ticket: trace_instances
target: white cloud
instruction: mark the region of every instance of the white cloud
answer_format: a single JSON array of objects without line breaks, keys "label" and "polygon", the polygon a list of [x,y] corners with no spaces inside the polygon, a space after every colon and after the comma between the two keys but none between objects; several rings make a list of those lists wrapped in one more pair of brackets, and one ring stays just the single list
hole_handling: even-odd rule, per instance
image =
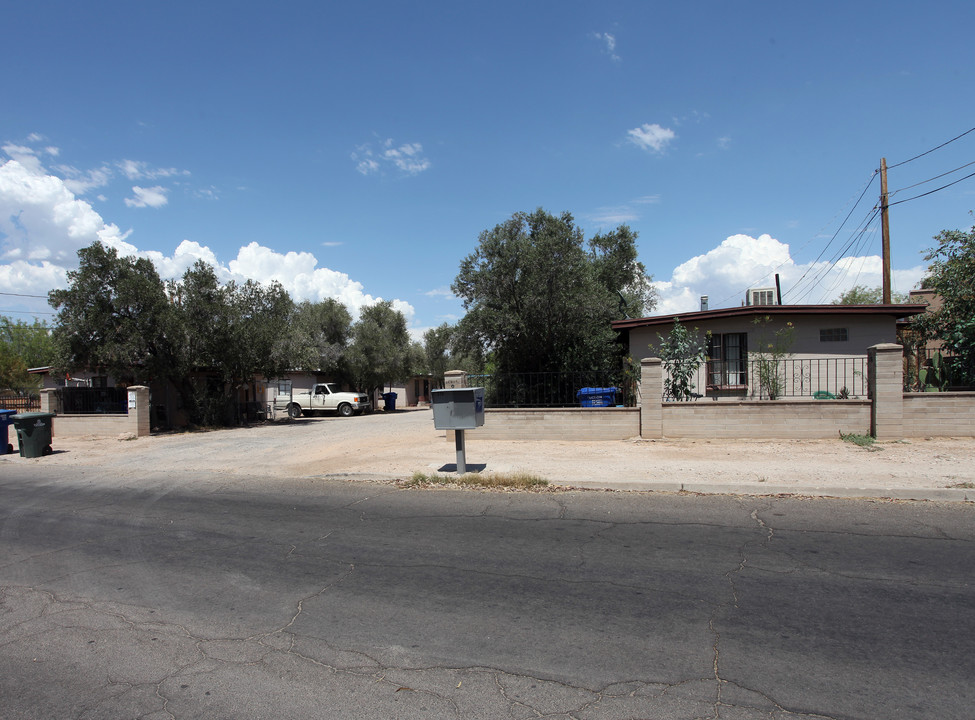
[{"label": "white cloud", "polygon": [[379,148],[374,150],[372,144],[368,143],[358,146],[351,156],[356,163],[356,170],[364,175],[368,175],[382,172],[385,167],[395,168],[409,175],[416,175],[427,170],[431,165],[429,159],[424,156],[422,144],[418,143],[407,143],[398,145],[390,138],[382,142]]},{"label": "white cloud", "polygon": [[639,147],[650,152],[661,153],[665,150],[669,143],[675,139],[676,135],[673,130],[661,126],[657,124],[645,124],[639,127],[629,130],[627,133],[629,140]]},{"label": "white cloud", "polygon": [[67,188],[76,195],[85,195],[90,190],[106,186],[111,178],[111,170],[106,167],[90,170],[85,172],[68,165],[59,165],[54,168],[64,176],[63,181]]},{"label": "white cloud", "polygon": [[[655,281],[661,299],[654,313],[667,314],[700,310],[700,296],[708,295],[710,308],[740,306],[749,287],[774,287],[776,272],[780,277],[784,302],[791,304],[815,304],[828,303],[856,285],[875,287],[881,284],[881,259],[877,256],[844,257],[831,266],[826,262],[797,264],[791,256],[789,246],[765,234],[755,238],[741,234],[730,237],[708,252],[694,257],[675,268],[669,280]],[[924,266],[892,271],[893,290],[906,293],[919,282],[925,271]]]},{"label": "white cloud", "polygon": [[156,186],[149,188],[143,188],[139,186],[133,186],[134,198],[126,198],[125,201],[126,206],[139,208],[148,207],[158,208],[166,205],[168,201],[166,194],[168,190],[160,186]]},{"label": "white cloud", "polygon": [[44,173],[39,165],[30,164],[26,166],[17,160],[10,160],[0,166],[0,235],[4,236],[0,242],[0,262],[37,262],[48,261],[60,266],[74,263],[78,249],[98,240],[108,242],[125,239],[117,225],[106,223],[88,203],[77,198],[60,178]]},{"label": "white cloud", "polygon": [[602,207],[587,216],[591,221],[601,226],[610,225],[616,225],[634,222],[641,218],[641,211],[635,206],[659,204],[661,199],[659,195],[647,195],[635,199],[622,205]]},{"label": "white cloud", "polygon": [[189,171],[172,168],[151,168],[146,162],[127,159],[116,163],[117,166],[129,180],[135,180],[163,178],[178,176],[186,176],[190,175]]},{"label": "white cloud", "polygon": [[[223,265],[210,248],[190,240],[183,240],[170,257],[159,251],[142,251],[129,241],[131,232],[122,233],[116,225],[107,222],[85,201],[77,198],[66,181],[47,172],[30,149],[5,146],[26,159],[27,165],[13,158],[0,166],[0,286],[9,292],[44,295],[52,289],[66,287],[68,270],[77,268],[77,251],[98,240],[122,254],[152,259],[163,279],[178,278],[199,259],[212,265],[222,282],[254,280],[263,283],[279,280],[296,301],[337,298],[357,317],[361,308],[383,299],[364,292],[363,285],[345,274],[318,266],[318,260],[309,253],[280,253],[255,242],[239,249],[236,258]],[[148,205],[166,200],[164,188],[136,188],[137,199],[126,202]],[[409,303],[396,299],[391,302],[411,323],[416,311]],[[43,300],[29,302],[32,310],[43,307]]]},{"label": "white cloud", "polygon": [[616,40],[615,36],[609,33],[597,33],[599,32],[593,34],[593,36],[604,44],[604,50],[614,62],[620,62],[621,60],[620,56],[616,53]]}]

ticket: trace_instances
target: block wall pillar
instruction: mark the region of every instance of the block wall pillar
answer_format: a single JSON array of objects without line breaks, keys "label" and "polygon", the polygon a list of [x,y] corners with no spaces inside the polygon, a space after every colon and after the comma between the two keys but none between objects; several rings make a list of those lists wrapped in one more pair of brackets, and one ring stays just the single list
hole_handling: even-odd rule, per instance
[{"label": "block wall pillar", "polygon": [[903,347],[898,344],[886,343],[873,346],[868,349],[868,383],[871,402],[871,433],[877,440],[898,440],[904,438],[903,415],[904,411],[903,388]]},{"label": "block wall pillar", "polygon": [[467,387],[467,372],[460,370],[453,370],[445,372],[445,389],[452,389]]},{"label": "block wall pillar", "polygon": [[640,384],[638,390],[638,400],[641,411],[641,438],[663,438],[663,417],[662,408],[663,386],[663,373],[662,362],[660,358],[643,358],[641,362]]},{"label": "block wall pillar", "polygon": [[148,436],[151,430],[150,413],[150,392],[148,386],[128,386],[128,404],[129,432],[138,437]]}]

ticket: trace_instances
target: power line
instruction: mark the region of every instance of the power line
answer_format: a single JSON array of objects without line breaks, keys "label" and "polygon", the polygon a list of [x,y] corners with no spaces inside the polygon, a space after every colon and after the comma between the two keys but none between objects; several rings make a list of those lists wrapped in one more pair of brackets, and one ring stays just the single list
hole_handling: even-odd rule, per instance
[{"label": "power line", "polygon": [[48,300],[48,296],[44,295],[23,294],[4,292],[0,292],[0,295],[5,296],[19,297],[36,298]]},{"label": "power line", "polygon": [[907,164],[938,150],[959,139],[975,131],[975,126],[967,131],[927,151],[913,157],[909,159],[893,165],[888,166],[888,170]]},{"label": "power line", "polygon": [[933,177],[903,188],[900,188],[888,194],[888,198],[892,197],[897,194],[903,191],[908,190],[933,181],[949,175],[972,165],[975,165],[975,160],[952,170],[945,172]]},{"label": "power line", "polygon": [[912,201],[936,193],[970,178],[975,177],[975,172],[964,177],[933,190],[916,196],[888,204],[888,207]]}]

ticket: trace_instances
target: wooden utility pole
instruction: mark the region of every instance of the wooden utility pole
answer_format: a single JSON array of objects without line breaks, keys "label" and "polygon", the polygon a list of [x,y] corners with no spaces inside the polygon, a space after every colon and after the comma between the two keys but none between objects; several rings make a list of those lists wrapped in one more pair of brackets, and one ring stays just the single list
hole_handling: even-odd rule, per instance
[{"label": "wooden utility pole", "polygon": [[883,268],[882,283],[882,303],[891,304],[891,274],[890,241],[888,205],[887,167],[886,158],[881,158],[881,201],[880,205],[882,225],[882,264]]}]

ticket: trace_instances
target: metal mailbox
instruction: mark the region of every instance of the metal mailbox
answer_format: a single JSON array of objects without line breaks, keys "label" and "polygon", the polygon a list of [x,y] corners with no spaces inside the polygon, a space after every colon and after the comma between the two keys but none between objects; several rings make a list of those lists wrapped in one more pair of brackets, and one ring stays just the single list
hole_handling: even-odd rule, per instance
[{"label": "metal mailbox", "polygon": [[484,425],[484,387],[479,387],[431,390],[431,403],[434,417],[435,429],[450,430],[473,429]]}]

